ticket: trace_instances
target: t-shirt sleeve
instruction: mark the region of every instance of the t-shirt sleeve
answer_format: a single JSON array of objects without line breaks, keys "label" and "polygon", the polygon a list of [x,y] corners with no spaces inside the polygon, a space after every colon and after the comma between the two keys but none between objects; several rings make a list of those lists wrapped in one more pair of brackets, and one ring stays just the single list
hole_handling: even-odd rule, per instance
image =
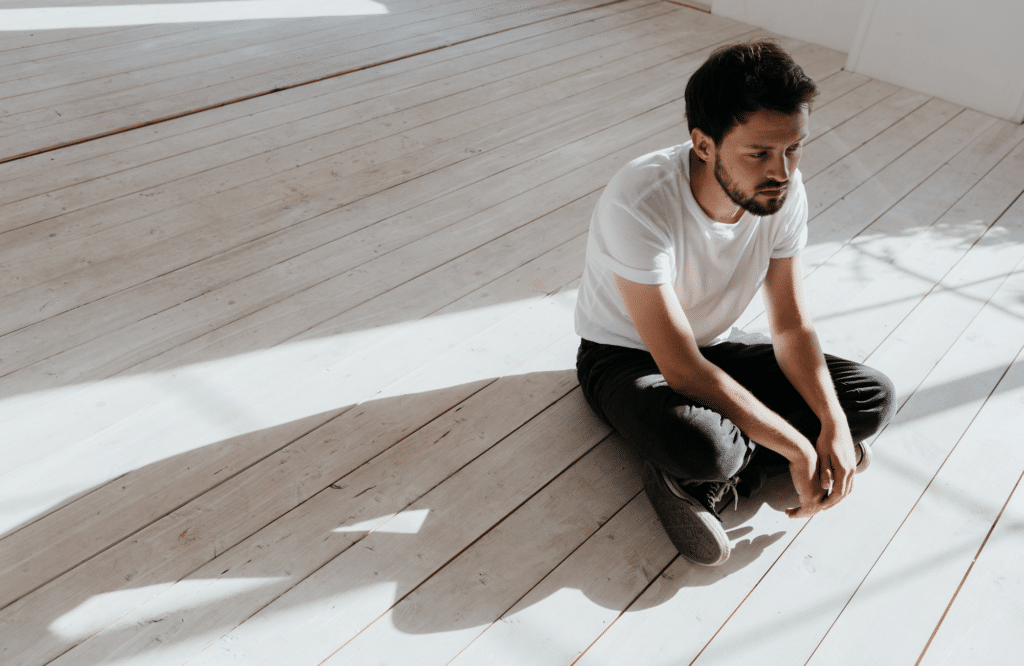
[{"label": "t-shirt sleeve", "polygon": [[780,219],[778,229],[774,240],[771,258],[787,258],[795,256],[806,246],[808,235],[807,227],[808,215],[808,204],[802,178],[797,178],[791,196],[779,214]]},{"label": "t-shirt sleeve", "polygon": [[668,234],[666,220],[652,210],[650,205],[630,201],[631,197],[624,197],[613,187],[614,183],[604,193],[595,209],[591,227],[591,235],[598,262],[606,269],[626,279],[642,284],[667,284],[672,282],[675,251]]}]

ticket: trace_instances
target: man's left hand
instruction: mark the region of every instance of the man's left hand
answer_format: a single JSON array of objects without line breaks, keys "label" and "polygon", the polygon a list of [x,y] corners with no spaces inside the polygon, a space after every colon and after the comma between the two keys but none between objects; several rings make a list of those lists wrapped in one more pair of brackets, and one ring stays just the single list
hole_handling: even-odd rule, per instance
[{"label": "man's left hand", "polygon": [[830,495],[822,502],[822,508],[830,508],[838,503],[852,492],[856,465],[856,452],[848,427],[839,426],[833,429],[823,428],[816,444],[819,460],[819,477],[822,489],[828,491]]}]

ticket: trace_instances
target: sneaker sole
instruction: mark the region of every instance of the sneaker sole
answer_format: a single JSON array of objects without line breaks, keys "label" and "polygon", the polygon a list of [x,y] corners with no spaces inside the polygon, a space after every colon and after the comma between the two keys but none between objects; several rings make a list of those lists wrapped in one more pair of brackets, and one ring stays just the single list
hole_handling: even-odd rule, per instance
[{"label": "sneaker sole", "polygon": [[656,468],[651,463],[646,463],[642,475],[644,489],[671,541],[683,557],[694,563],[706,566],[719,566],[727,560],[731,551],[728,539],[719,520],[696,500],[688,496],[678,497],[669,489]]},{"label": "sneaker sole", "polygon": [[855,469],[855,473],[860,473],[866,470],[871,463],[873,455],[872,453],[871,446],[858,441],[855,445],[861,453],[861,457]]}]

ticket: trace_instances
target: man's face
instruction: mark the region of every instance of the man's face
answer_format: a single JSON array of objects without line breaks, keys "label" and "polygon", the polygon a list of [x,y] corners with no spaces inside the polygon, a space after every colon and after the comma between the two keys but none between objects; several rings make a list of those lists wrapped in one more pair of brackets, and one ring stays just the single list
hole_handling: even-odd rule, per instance
[{"label": "man's face", "polygon": [[720,145],[716,146],[714,174],[719,184],[735,204],[755,215],[761,216],[774,214],[783,206],[791,183],[790,179],[800,160],[803,144],[808,135],[808,112],[805,106],[800,112],[789,115],[767,110],[761,110],[751,115],[746,122],[735,126],[724,136]]}]

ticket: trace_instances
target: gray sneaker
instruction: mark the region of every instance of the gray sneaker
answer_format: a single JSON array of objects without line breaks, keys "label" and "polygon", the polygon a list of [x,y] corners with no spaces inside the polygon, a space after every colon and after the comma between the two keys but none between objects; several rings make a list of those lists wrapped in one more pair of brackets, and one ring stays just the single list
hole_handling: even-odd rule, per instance
[{"label": "gray sneaker", "polygon": [[858,458],[855,470],[855,473],[860,473],[867,469],[872,460],[872,453],[870,445],[863,442],[855,442],[855,447],[857,450]]},{"label": "gray sneaker", "polygon": [[728,482],[680,482],[646,462],[643,472],[643,486],[670,539],[682,556],[694,563],[709,566],[722,565],[728,558],[731,551],[729,541],[715,507],[729,489],[735,493],[738,476]]}]

